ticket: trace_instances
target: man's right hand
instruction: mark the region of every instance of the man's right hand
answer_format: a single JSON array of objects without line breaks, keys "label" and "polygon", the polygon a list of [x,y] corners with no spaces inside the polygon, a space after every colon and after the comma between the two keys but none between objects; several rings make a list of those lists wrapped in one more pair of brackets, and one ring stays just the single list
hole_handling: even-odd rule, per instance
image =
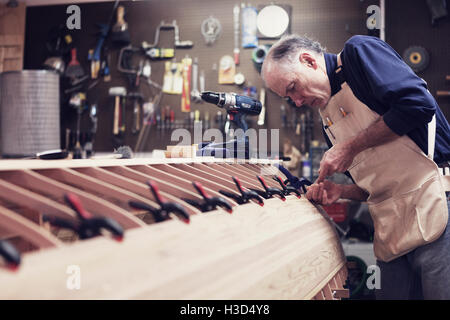
[{"label": "man's right hand", "polygon": [[324,180],[323,182],[315,183],[308,187],[307,186],[307,191],[306,196],[308,200],[324,205],[329,205],[335,202],[341,198],[342,193],[342,189],[339,185],[332,182],[328,180]]}]

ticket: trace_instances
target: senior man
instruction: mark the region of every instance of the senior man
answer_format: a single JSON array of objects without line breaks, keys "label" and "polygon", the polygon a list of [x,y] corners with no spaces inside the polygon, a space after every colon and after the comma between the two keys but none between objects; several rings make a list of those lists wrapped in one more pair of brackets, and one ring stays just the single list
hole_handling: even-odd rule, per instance
[{"label": "senior man", "polygon": [[[307,190],[307,199],[323,204],[330,204],[341,198],[367,202],[374,225],[374,250],[381,273],[381,289],[375,292],[378,299],[450,299],[450,228],[448,224],[448,182],[438,165],[448,163],[450,156],[450,130],[449,125],[423,79],[417,76],[393,49],[386,43],[375,37],[355,36],[348,40],[339,55],[326,53],[319,43],[305,37],[290,35],[279,40],[269,51],[262,67],[262,76],[267,86],[279,96],[288,97],[299,107],[306,104],[318,110],[330,148],[324,155],[320,165],[318,180]],[[325,179],[335,173],[349,171],[355,185],[339,185]]]}]

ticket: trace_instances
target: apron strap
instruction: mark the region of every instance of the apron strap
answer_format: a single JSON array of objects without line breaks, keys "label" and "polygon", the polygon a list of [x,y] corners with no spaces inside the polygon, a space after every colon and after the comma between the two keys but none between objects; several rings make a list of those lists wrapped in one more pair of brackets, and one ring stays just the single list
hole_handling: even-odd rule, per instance
[{"label": "apron strap", "polygon": [[342,52],[337,55],[337,66],[335,70],[337,81],[338,79],[339,85],[339,89],[342,85],[342,84],[346,82],[343,71],[342,61],[341,58]]},{"label": "apron strap", "polygon": [[434,157],[435,144],[436,126],[436,115],[433,115],[431,122],[428,123],[428,156],[432,161]]}]

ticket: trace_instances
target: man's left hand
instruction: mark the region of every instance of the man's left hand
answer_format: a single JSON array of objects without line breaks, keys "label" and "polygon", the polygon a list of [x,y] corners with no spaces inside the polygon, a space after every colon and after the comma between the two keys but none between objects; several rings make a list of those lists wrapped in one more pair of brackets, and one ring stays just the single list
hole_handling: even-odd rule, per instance
[{"label": "man's left hand", "polygon": [[357,154],[351,144],[351,142],[343,142],[335,145],[327,151],[325,152],[320,164],[319,172],[319,176],[316,183],[322,182],[328,176],[330,176],[337,172],[345,172],[349,168],[352,163],[354,158]]}]

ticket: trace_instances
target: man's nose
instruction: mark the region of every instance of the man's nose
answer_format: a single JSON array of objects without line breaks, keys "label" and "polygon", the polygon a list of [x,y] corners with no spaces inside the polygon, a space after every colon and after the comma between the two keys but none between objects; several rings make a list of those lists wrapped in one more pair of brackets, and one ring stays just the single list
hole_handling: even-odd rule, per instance
[{"label": "man's nose", "polygon": [[302,97],[297,97],[294,99],[292,99],[294,102],[296,106],[297,107],[301,107],[304,103],[304,98]]}]

